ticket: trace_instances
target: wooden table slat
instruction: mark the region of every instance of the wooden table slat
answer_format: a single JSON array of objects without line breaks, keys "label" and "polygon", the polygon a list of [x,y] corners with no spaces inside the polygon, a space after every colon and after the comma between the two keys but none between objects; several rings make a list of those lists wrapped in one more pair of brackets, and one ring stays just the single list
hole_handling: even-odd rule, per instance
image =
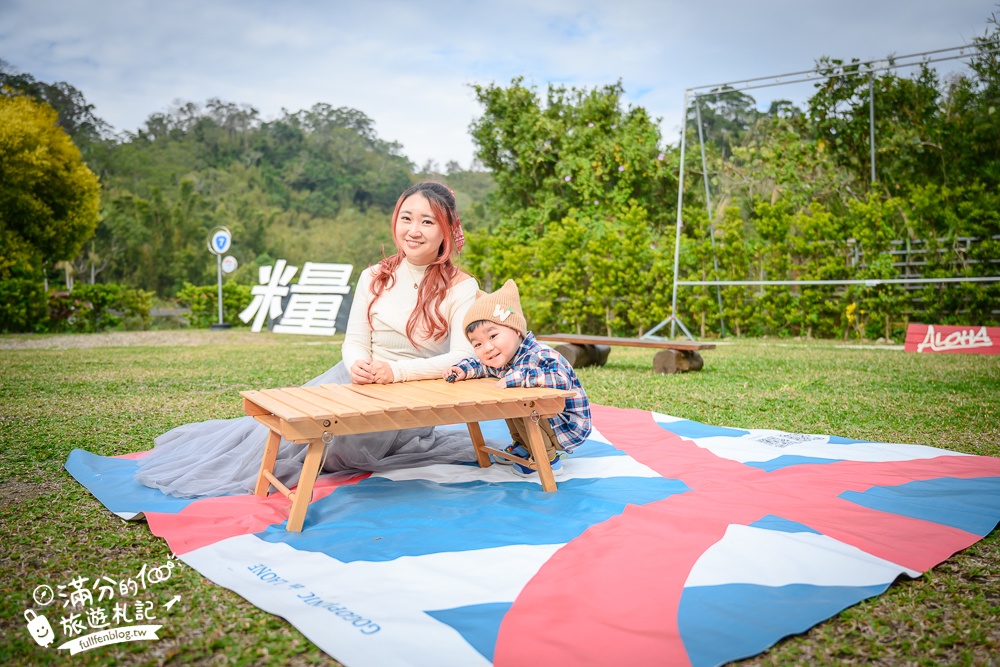
[{"label": "wooden table slat", "polygon": [[480,405],[491,403],[509,403],[521,401],[524,396],[520,396],[513,392],[495,386],[497,379],[489,378],[480,378],[478,379],[458,381],[454,383],[458,390],[464,390],[468,391],[470,395],[476,396]]},{"label": "wooden table slat", "polygon": [[374,400],[350,390],[348,385],[327,384],[316,387],[305,388],[325,399],[341,404],[363,409],[366,415],[384,414],[390,410],[399,410],[398,406],[389,406],[384,402]]},{"label": "wooden table slat", "polygon": [[[423,381],[427,383],[427,389],[447,396],[459,405],[481,405],[491,403],[495,403],[498,398],[509,399],[504,402],[512,402],[518,400],[508,395],[498,396],[493,386],[497,380],[479,379],[449,383],[443,380]],[[488,397],[476,389],[484,387],[490,387]]]},{"label": "wooden table slat", "polygon": [[496,387],[497,379],[493,378],[480,378],[472,380],[466,380],[455,384],[468,386],[476,395],[482,395],[487,402],[496,402],[505,403],[526,400],[534,400],[540,397],[561,397],[566,398],[576,395],[574,391],[542,387],[526,388],[522,387],[502,388]]},{"label": "wooden table slat", "polygon": [[534,388],[496,388],[497,379],[492,378],[480,378],[471,380],[459,381],[452,383],[441,381],[426,381],[426,392],[445,395],[453,400],[457,400],[456,404],[460,406],[477,405],[492,405],[499,401],[506,404],[523,400],[526,395],[535,398],[543,395],[567,398],[573,396],[575,392],[544,387]]},{"label": "wooden table slat", "polygon": [[336,414],[344,416],[351,416],[360,415],[361,411],[352,406],[338,404],[334,401],[322,399],[310,392],[306,391],[302,388],[297,387],[284,389],[284,391],[295,398],[324,411],[336,410]]},{"label": "wooden table slat", "polygon": [[433,405],[421,400],[415,400],[399,393],[394,389],[390,389],[394,385],[358,385],[342,385],[351,391],[375,400],[384,402],[387,410],[413,410],[417,411],[429,409]]},{"label": "wooden table slat", "polygon": [[451,383],[434,381],[426,386],[426,391],[439,396],[445,397],[458,406],[469,406],[478,404],[480,401],[461,389],[458,383]]},{"label": "wooden table slat", "polygon": [[336,410],[338,414],[345,416],[352,415],[374,415],[384,413],[380,408],[360,405],[356,402],[352,404],[337,400],[335,395],[325,391],[321,387],[315,386],[295,388],[293,393],[304,400],[322,407],[331,406],[331,410]]},{"label": "wooden table slat", "polygon": [[367,415],[384,415],[386,411],[385,403],[380,401],[374,401],[366,397],[344,388],[344,385],[336,384],[326,384],[316,387],[306,387],[306,389],[313,390],[316,395],[343,405],[348,405],[358,409]]},{"label": "wooden table slat", "polygon": [[400,399],[419,404],[431,403],[436,406],[443,407],[455,407],[456,401],[451,397],[434,391],[434,386],[438,384],[447,384],[443,382],[430,381],[417,383],[398,383],[386,386],[387,390],[390,386],[392,394]]},{"label": "wooden table slat", "polygon": [[263,390],[262,393],[270,398],[283,402],[291,408],[300,412],[302,416],[288,415],[290,416],[281,415],[286,421],[293,422],[306,420],[327,419],[337,416],[338,412],[329,405],[321,406],[306,400],[296,394],[297,388],[288,388],[280,390]]},{"label": "wooden table slat", "polygon": [[289,417],[298,418],[308,417],[308,416],[279,399],[267,393],[281,390],[266,390],[264,391],[246,391],[240,392],[240,395],[249,400],[256,405],[284,419],[288,419]]}]

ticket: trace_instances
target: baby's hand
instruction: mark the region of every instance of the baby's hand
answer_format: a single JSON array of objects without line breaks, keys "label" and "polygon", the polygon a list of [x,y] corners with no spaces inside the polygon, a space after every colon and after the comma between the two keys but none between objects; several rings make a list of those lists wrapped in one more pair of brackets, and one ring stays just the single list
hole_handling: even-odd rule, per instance
[{"label": "baby's hand", "polygon": [[450,383],[460,380],[464,380],[466,376],[465,370],[464,372],[460,367],[453,366],[443,370],[443,378]]},{"label": "baby's hand", "polygon": [[496,384],[495,386],[496,388],[500,388],[502,389],[507,387],[507,383],[505,379],[501,378]]}]

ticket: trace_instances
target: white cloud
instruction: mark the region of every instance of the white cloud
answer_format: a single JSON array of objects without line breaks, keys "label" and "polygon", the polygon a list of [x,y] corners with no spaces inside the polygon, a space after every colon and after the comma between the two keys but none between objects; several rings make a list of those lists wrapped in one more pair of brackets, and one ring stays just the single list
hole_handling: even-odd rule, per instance
[{"label": "white cloud", "polygon": [[[372,2],[227,0],[213,2],[112,0],[84,3],[71,0],[5,0],[0,6],[0,58],[43,81],[67,81],[80,89],[102,117],[120,129],[136,130],[151,113],[168,110],[175,100],[202,102],[213,97],[254,106],[267,119],[321,102],[358,109],[374,119],[380,138],[400,142],[413,162],[457,160],[467,166],[474,152],[467,126],[481,112],[469,84],[505,84],[518,75],[543,90],[548,82],[587,87],[623,81],[628,101],[645,106],[653,117],[662,117],[665,140],[676,142],[685,87],[807,69],[821,56],[869,59],[961,45],[984,33],[990,9],[977,0],[897,0],[830,3],[775,0],[752,3],[738,0],[692,3],[679,0],[586,0],[572,4],[559,0],[490,2],[378,0]],[[761,105],[774,98],[805,99],[810,87],[755,91]]]}]

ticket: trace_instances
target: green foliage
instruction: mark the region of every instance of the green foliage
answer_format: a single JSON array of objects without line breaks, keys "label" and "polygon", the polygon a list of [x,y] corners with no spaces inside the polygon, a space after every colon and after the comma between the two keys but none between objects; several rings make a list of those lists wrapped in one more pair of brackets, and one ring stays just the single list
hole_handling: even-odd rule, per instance
[{"label": "green foliage", "polygon": [[479,161],[491,169],[498,186],[490,201],[498,222],[470,236],[469,261],[490,286],[511,277],[519,282],[531,326],[541,331],[553,329],[631,333],[650,327],[662,313],[662,276],[653,275],[655,255],[650,248],[667,229],[673,213],[661,203],[675,187],[675,164],[661,147],[658,128],[642,108],[621,108],[621,83],[585,91],[549,85],[544,105],[535,90],[516,78],[509,87],[475,86],[476,94],[486,111],[471,127]]},{"label": "green foliage", "polygon": [[30,74],[18,72],[5,61],[0,58],[0,88],[30,97],[54,109],[58,114],[58,125],[63,128],[77,146],[86,153],[110,129],[107,124],[94,113],[94,105],[87,103],[82,92],[66,82],[60,82],[51,84],[35,80]]},{"label": "green foliage", "polygon": [[[743,220],[737,207],[729,206],[715,222],[717,272],[714,267],[705,211],[691,210],[685,217],[691,237],[682,244],[681,275],[688,279],[757,280],[871,280],[869,285],[727,287],[722,290],[723,314],[729,330],[738,335],[800,335],[808,337],[837,337],[844,336],[901,338],[908,320],[963,324],[988,324],[997,321],[994,304],[1000,291],[995,283],[905,286],[879,282],[912,271],[928,277],[993,276],[1000,251],[993,236],[1000,234],[993,195],[979,188],[944,189],[928,187],[917,190],[911,200],[872,194],[863,199],[847,199],[845,214],[835,217],[818,201],[798,210],[785,198],[756,202],[748,221]],[[706,331],[721,329],[714,288],[696,287],[679,292],[679,311],[684,321],[695,321]],[[937,236],[942,224],[953,224],[945,236]],[[942,215],[960,209],[962,214]],[[935,218],[924,218],[933,209]],[[852,318],[846,312],[853,303]]]},{"label": "green foliage", "polygon": [[[623,109],[621,83],[588,90],[549,85],[544,105],[533,88],[525,87],[519,77],[508,86],[473,86],[484,109],[483,116],[473,122],[470,130],[477,147],[477,158],[492,171],[498,186],[494,199],[500,222],[498,233],[513,234],[523,239],[541,236],[547,223],[567,216],[571,209],[593,212],[599,217],[628,205],[632,199],[644,205],[667,198],[676,185],[676,164],[670,165],[660,147],[659,129],[642,107]],[[671,219],[671,212],[663,206],[649,207],[651,225],[660,231]]]},{"label": "green foliage", "polygon": [[920,184],[930,179],[939,180],[947,177],[945,148],[942,142],[942,120],[939,88],[935,70],[923,64],[913,78],[905,78],[887,71],[872,70],[855,60],[849,63],[834,59],[820,59],[820,68],[826,74],[835,74],[817,85],[817,92],[809,101],[809,111],[816,138],[830,145],[832,157],[863,183],[871,179],[869,107],[874,103],[876,147],[876,171],[878,180],[891,191],[912,184]]},{"label": "green foliage", "polygon": [[[932,70],[921,68],[911,79],[873,71],[870,80],[881,103],[879,165],[884,184],[872,190],[868,182],[868,75],[856,62],[820,61],[848,73],[820,83],[806,115],[786,102],[760,113],[748,95],[727,89],[699,100],[715,210],[706,211],[699,153],[689,153],[679,265],[680,280],[870,280],[869,284],[848,286],[680,287],[677,314],[705,336],[722,329],[724,319],[737,335],[865,336],[899,338],[911,318],[945,322],[993,323],[997,286],[984,284],[906,288],[879,282],[901,276],[993,276],[1000,232],[996,189],[973,174],[949,175],[963,159],[952,147],[952,102],[958,93],[967,94],[963,109],[981,109],[982,101],[969,91],[987,90],[998,78],[983,56],[974,78],[943,91]],[[471,127],[480,160],[494,172],[497,188],[490,199],[497,222],[470,236],[469,263],[491,285],[509,277],[519,280],[530,324],[537,329],[635,335],[669,315],[667,295],[672,279],[671,201],[677,153],[659,147],[659,136],[641,109],[621,109],[621,84],[587,91],[550,86],[545,101],[517,78],[507,87],[475,86],[485,112]],[[696,123],[699,114],[692,107],[688,119]],[[938,185],[949,177],[961,185]]]},{"label": "green foliage", "polygon": [[43,263],[51,265],[59,261],[73,259],[96,227],[99,201],[99,185],[96,177],[83,162],[79,151],[64,131],[56,124],[57,113],[48,106],[25,96],[11,94],[10,89],[0,89],[0,258],[0,278],[8,278],[16,273],[40,275]]},{"label": "green foliage", "polygon": [[[199,328],[207,328],[212,324],[218,323],[218,284],[196,286],[186,282],[184,286],[178,293],[177,299],[183,305],[191,309],[189,319],[192,326]],[[222,291],[223,297],[223,322],[236,326],[245,326],[238,316],[251,302],[251,286],[230,282],[224,282]]]},{"label": "green foliage", "polygon": [[42,262],[38,255],[37,249],[19,234],[0,225],[0,279],[19,277],[34,281],[41,282]]},{"label": "green foliage", "polygon": [[[296,265],[308,261],[349,263],[361,267],[381,258],[383,245],[392,244],[387,221],[397,197],[413,180],[410,164],[399,152],[399,145],[378,139],[371,120],[360,111],[321,104],[270,122],[261,122],[255,109],[211,99],[204,108],[188,102],[169,113],[151,115],[143,129],[115,145],[102,159],[107,182],[102,219],[87,255],[76,262],[80,273],[97,266],[108,280],[122,280],[166,296],[175,295],[185,282],[204,285],[215,277],[215,261],[204,245],[209,231],[217,225],[227,226],[233,234],[232,254],[244,268],[259,266],[265,258],[281,257]],[[237,280],[252,281],[251,271],[241,270]]]},{"label": "green foliage", "polygon": [[[743,216],[750,217],[756,200],[777,202],[780,198],[795,208],[807,207],[813,202],[819,202],[835,215],[842,213],[845,199],[866,194],[867,187],[859,188],[848,172],[836,166],[829,153],[829,143],[809,137],[809,127],[802,116],[789,119],[778,117],[765,117],[758,120],[744,145],[731,147],[731,158],[723,160],[719,155],[712,155],[709,168],[713,197],[717,200],[721,197],[723,204],[741,203]],[[702,201],[700,189],[694,188],[694,201]]]},{"label": "green foliage", "polygon": [[139,328],[145,330],[151,326],[151,314],[155,293],[143,290],[126,288],[121,290],[117,304],[123,314],[123,323],[126,329]]},{"label": "green foliage", "polygon": [[609,218],[597,218],[574,210],[564,219],[550,224],[546,235],[527,246],[505,248],[497,265],[519,282],[526,307],[526,316],[531,327],[540,331],[564,330],[577,331],[597,330],[607,334],[632,334],[651,327],[663,313],[663,304],[659,303],[653,268],[652,238],[645,210],[634,203]]},{"label": "green foliage", "polygon": [[905,195],[908,190],[935,184],[951,187],[971,185],[979,181],[995,188],[1000,182],[1000,118],[997,102],[1000,91],[1000,59],[995,51],[995,41],[1000,35],[995,17],[990,17],[992,32],[974,41],[969,74],[954,76],[942,83],[933,69],[924,63],[912,77],[903,77],[884,70],[871,70],[856,60],[849,62],[826,58],[820,59],[820,66],[827,73],[842,74],[817,84],[817,92],[808,103],[814,137],[830,146],[830,156],[863,183],[870,180],[871,167],[869,125],[869,105],[874,104],[877,179],[881,188],[895,195]]},{"label": "green foliage", "polygon": [[147,329],[151,321],[150,315],[154,293],[117,284],[93,284],[77,283],[71,292],[53,292],[49,297],[49,330],[79,333],[92,333],[121,327]]},{"label": "green foliage", "polygon": [[[702,123],[702,139],[706,139],[719,149],[723,157],[728,157],[751,136],[763,115],[756,107],[756,102],[751,96],[727,87],[715,90],[703,99],[696,97],[688,111],[688,123],[696,123],[699,115]],[[789,103],[774,105],[767,116],[778,117],[792,117],[802,114],[799,110]]]},{"label": "green foliage", "polygon": [[[900,337],[909,320],[962,324],[991,324],[1000,321],[995,306],[1000,289],[996,283],[937,284],[902,286],[875,282],[904,276],[929,278],[994,276],[1000,253],[997,190],[1000,155],[1000,115],[995,115],[1000,62],[985,44],[997,39],[996,20],[990,20],[994,34],[980,40],[970,73],[939,82],[934,71],[922,66],[909,79],[883,70],[870,71],[857,61],[819,60],[833,78],[821,80],[805,115],[775,108],[765,115],[750,109],[746,95],[723,90],[714,105],[701,100],[703,123],[712,130],[706,136],[710,181],[716,206],[714,250],[702,194],[690,185],[685,193],[685,237],[682,248],[680,279],[765,280],[846,279],[874,281],[863,286],[724,287],[722,315],[736,334],[774,335]],[[710,288],[688,288],[680,290],[679,316],[702,325],[702,334],[722,327]],[[869,85],[874,90],[878,183],[870,184],[869,137]]]},{"label": "green foliage", "polygon": [[0,281],[0,330],[7,333],[20,332],[37,332],[46,330],[48,322],[46,296],[43,284],[38,279],[13,278]]}]

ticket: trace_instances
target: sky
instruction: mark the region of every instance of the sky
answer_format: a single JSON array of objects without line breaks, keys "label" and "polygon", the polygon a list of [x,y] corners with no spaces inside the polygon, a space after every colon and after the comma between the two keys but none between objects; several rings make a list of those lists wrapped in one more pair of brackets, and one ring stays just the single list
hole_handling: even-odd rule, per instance
[{"label": "sky", "polygon": [[[379,139],[401,143],[403,152],[418,168],[431,160],[442,168],[449,160],[470,168],[476,152],[467,128],[482,112],[472,85],[508,85],[517,76],[544,94],[549,83],[586,89],[622,81],[626,104],[641,106],[661,122],[664,143],[677,144],[686,88],[811,69],[819,57],[872,60],[965,45],[987,33],[989,16],[1000,11],[996,3],[965,0],[585,0],[353,0],[0,0],[0,58],[18,71],[48,83],[66,81],[82,92],[97,114],[119,131],[136,132],[151,114],[166,112],[182,102],[204,103],[213,98],[254,107],[266,121],[322,103],[360,110],[373,120]],[[775,98],[804,103],[812,89],[808,83],[750,91],[763,109]],[[938,64],[943,75],[963,67],[956,61]]]}]

